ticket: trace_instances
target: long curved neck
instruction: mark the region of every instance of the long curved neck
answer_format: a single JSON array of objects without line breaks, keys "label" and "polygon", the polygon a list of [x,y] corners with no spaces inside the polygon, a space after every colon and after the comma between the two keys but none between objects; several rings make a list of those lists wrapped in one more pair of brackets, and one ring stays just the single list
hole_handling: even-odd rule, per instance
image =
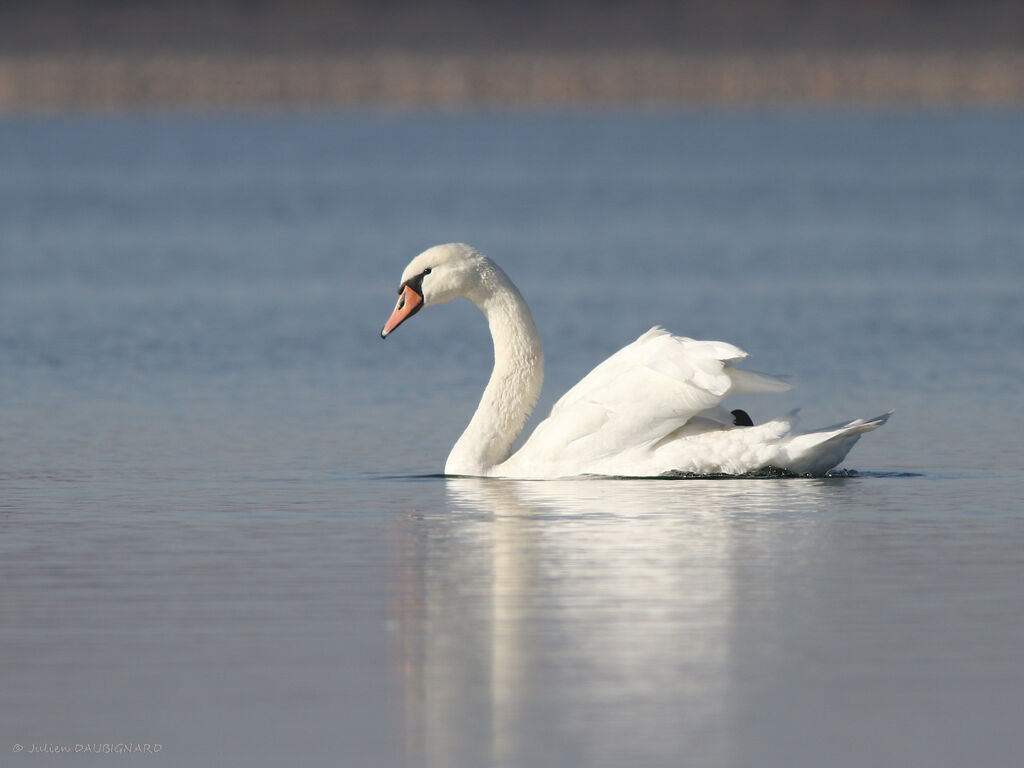
[{"label": "long curved neck", "polygon": [[512,445],[537,401],[543,381],[543,355],[541,343],[529,308],[516,288],[501,269],[488,260],[478,288],[466,296],[476,304],[488,320],[494,348],[494,367],[477,409],[467,427],[451,451],[445,466],[445,474],[483,475],[509,457]]}]

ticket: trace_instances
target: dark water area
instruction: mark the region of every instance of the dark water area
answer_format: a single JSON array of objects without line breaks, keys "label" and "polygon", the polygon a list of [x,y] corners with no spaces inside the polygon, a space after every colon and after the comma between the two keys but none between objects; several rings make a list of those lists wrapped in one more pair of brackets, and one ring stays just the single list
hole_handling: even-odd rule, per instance
[{"label": "dark water area", "polygon": [[[568,765],[709,766],[1016,765],[1024,746],[1018,722],[1024,698],[1024,463],[1019,452],[1024,370],[1024,115],[1017,112],[838,112],[350,113],[8,118],[0,120],[0,741],[4,765],[106,764],[116,759],[75,745],[160,744],[160,753],[115,756],[130,765]],[[750,352],[749,368],[792,376],[792,391],[737,400],[758,422],[799,407],[808,427],[896,410],[889,424],[863,438],[844,462],[845,476],[821,479],[485,481],[437,475],[476,404],[492,365],[486,323],[466,301],[420,313],[384,342],[378,338],[405,263],[432,243],[470,241],[501,264],[531,305],[548,357],[539,414],[595,364],[657,323],[679,334],[730,341]]]}]

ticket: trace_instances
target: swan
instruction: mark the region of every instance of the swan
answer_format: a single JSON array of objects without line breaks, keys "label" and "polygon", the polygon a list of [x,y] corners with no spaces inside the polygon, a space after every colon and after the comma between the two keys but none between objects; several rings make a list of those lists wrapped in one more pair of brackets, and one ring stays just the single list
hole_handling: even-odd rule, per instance
[{"label": "swan", "polygon": [[641,477],[673,475],[743,475],[768,471],[819,476],[839,464],[862,434],[885,424],[891,412],[871,419],[859,419],[809,432],[797,432],[795,413],[751,427],[744,412],[730,413],[719,405],[730,394],[785,391],[790,385],[773,377],[733,366],[748,355],[733,344],[675,336],[657,325],[598,365],[555,403],[550,414],[514,453],[512,447],[539,397],[544,365],[541,342],[529,308],[515,285],[495,262],[467,244],[455,243],[434,246],[415,257],[402,272],[397,305],[380,333],[383,339],[420,310],[463,296],[476,304],[488,321],[494,347],[494,367],[475,414],[447,457],[444,474],[543,480],[587,475]]}]

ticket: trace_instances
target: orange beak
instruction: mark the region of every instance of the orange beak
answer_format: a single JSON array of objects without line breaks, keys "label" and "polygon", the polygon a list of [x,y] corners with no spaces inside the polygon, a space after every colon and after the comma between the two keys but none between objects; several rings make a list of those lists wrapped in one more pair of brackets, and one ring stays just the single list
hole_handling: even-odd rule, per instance
[{"label": "orange beak", "polygon": [[423,305],[423,296],[410,286],[406,284],[400,294],[396,307],[381,331],[382,340],[409,317],[416,313]]}]

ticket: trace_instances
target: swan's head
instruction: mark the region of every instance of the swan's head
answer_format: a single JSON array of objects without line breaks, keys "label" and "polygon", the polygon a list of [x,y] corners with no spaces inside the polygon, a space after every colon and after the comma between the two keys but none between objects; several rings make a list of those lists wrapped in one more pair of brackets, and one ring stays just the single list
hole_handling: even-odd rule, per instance
[{"label": "swan's head", "polygon": [[468,245],[457,243],[434,246],[415,257],[404,270],[398,290],[399,299],[393,312],[381,331],[381,338],[385,338],[404,321],[423,308],[446,302],[460,296],[472,296],[479,289],[486,264],[490,264],[487,258]]}]

